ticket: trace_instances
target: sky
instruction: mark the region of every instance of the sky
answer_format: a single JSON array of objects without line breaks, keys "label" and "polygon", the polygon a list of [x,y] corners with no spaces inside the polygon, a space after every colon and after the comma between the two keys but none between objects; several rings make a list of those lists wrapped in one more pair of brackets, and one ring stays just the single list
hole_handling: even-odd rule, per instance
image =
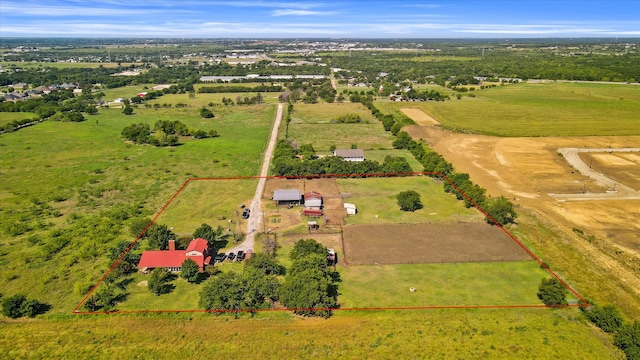
[{"label": "sky", "polygon": [[125,1],[121,0],[0,0],[0,38],[17,37],[67,37],[250,38],[465,38],[640,37],[640,0],[562,0],[550,1],[512,0],[490,1],[456,0],[386,0],[301,1],[289,0],[170,0]]}]

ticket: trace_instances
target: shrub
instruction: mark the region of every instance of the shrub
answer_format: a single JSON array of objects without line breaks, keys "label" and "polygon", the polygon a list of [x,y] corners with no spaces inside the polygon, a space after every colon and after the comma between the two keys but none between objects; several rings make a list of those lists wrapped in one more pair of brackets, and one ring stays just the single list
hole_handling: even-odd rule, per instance
[{"label": "shrub", "polygon": [[609,333],[617,331],[623,324],[623,319],[620,313],[616,307],[612,305],[606,305],[601,307],[596,305],[593,305],[591,310],[586,312],[585,314],[588,320],[589,320],[604,331]]},{"label": "shrub", "polygon": [[396,198],[401,210],[406,211],[415,211],[423,208],[420,198],[420,196],[417,192],[412,190],[408,190],[400,193],[396,197]]},{"label": "shrub", "polygon": [[552,306],[566,305],[567,303],[566,298],[568,291],[566,287],[556,278],[552,278],[550,279],[542,279],[542,281],[537,294],[538,297],[545,305]]}]

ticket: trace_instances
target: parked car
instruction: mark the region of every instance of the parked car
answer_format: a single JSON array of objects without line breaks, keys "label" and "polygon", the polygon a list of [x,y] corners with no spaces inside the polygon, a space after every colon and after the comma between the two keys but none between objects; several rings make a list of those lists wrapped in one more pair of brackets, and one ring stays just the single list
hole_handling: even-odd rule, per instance
[{"label": "parked car", "polygon": [[233,261],[236,256],[233,252],[230,252],[227,257],[229,261]]},{"label": "parked car", "polygon": [[240,262],[244,260],[245,259],[245,255],[244,251],[238,251],[236,259],[236,261]]},{"label": "parked car", "polygon": [[226,259],[227,255],[224,253],[219,253],[215,256],[214,261],[215,262],[222,262]]},{"label": "parked car", "polygon": [[251,209],[245,208],[242,214],[242,218],[244,219],[248,219],[250,215],[250,210]]}]

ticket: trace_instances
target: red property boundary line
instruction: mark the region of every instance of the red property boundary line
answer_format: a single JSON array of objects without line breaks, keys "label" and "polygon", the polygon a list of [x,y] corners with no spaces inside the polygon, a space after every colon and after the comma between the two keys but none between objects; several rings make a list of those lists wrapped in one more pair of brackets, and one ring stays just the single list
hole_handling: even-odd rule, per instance
[{"label": "red property boundary line", "polygon": [[[113,263],[107,271],[74,308],[71,314],[85,315],[108,314],[138,314],[161,313],[241,313],[289,311],[365,311],[452,309],[512,309],[535,308],[557,308],[590,306],[588,302],[574,289],[551,269],[519,240],[509,232],[445,175],[440,172],[403,172],[397,173],[353,174],[331,174],[296,176],[264,176],[209,178],[188,178],[176,192],[147,225],[144,229],[119,257]],[[91,312],[79,310],[85,302],[97,289],[125,256],[138,242],[166,209],[186,187],[191,181],[233,180],[266,179],[311,179],[334,178],[359,178],[382,177],[419,176],[421,175],[436,175],[448,182],[451,186],[477,209],[516,243],[544,269],[556,279],[580,301],[576,304],[550,306],[541,304],[531,305],[459,305],[396,307],[339,308],[293,308],[271,309],[234,310],[121,310]]]}]

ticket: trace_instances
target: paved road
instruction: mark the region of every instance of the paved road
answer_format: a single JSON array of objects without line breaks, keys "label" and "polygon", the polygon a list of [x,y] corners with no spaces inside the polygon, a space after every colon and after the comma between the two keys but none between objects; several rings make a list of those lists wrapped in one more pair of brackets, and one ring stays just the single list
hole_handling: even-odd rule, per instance
[{"label": "paved road", "polygon": [[259,181],[253,198],[248,208],[251,210],[249,219],[247,221],[246,237],[244,241],[230,250],[230,252],[236,252],[240,250],[245,251],[249,249],[253,251],[255,242],[255,234],[260,231],[260,226],[262,226],[263,215],[262,208],[261,198],[263,194],[272,156],[274,151],[277,140],[278,131],[282,118],[283,104],[279,104],[277,111],[276,118],[274,122],[268,145],[263,157],[262,167],[259,174]]},{"label": "paved road", "polygon": [[617,190],[614,192],[601,193],[593,194],[589,193],[583,194],[548,194],[560,200],[581,200],[618,199],[636,199],[640,198],[640,192],[633,189],[610,178],[605,175],[595,171],[591,168],[580,158],[579,153],[584,152],[596,152],[600,153],[623,152],[640,152],[640,148],[559,148],[558,151],[563,155],[567,162],[582,174],[592,180],[607,186],[607,188]]}]

